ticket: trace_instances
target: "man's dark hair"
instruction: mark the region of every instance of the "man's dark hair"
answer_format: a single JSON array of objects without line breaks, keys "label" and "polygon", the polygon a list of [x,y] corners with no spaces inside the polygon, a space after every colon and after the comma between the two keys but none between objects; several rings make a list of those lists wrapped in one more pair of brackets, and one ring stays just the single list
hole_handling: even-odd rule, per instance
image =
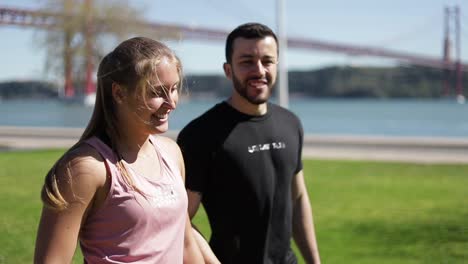
[{"label": "man's dark hair", "polygon": [[[270,36],[274,38],[278,47],[278,41],[277,37],[273,31],[267,26],[259,23],[247,23],[239,26],[230,33],[227,38],[226,43],[225,54],[227,63],[231,63],[232,59],[233,50],[233,46],[235,39],[240,38],[252,39],[263,38]],[[278,51],[279,53],[279,46]]]}]

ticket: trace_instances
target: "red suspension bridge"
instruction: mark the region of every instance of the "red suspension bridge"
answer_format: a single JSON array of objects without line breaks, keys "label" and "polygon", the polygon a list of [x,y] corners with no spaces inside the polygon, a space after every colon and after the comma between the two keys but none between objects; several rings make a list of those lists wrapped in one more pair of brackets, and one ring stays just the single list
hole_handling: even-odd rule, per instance
[{"label": "red suspension bridge", "polygon": [[[458,7],[445,9],[445,33],[443,37],[444,47],[441,57],[434,57],[396,51],[383,48],[353,45],[313,39],[288,38],[287,42],[290,49],[297,49],[332,52],[357,56],[368,56],[394,59],[403,63],[440,69],[447,73],[444,82],[444,90],[449,89],[450,72],[455,72],[455,89],[458,96],[463,97],[463,91],[462,76],[463,72],[468,72],[468,65],[463,63],[460,58],[461,45],[460,40],[460,12]],[[91,12],[87,12],[85,33],[87,54],[85,60],[87,65],[86,76],[85,94],[91,94],[95,92],[92,76],[93,66],[91,55],[93,28],[104,27],[110,23],[123,23],[127,26],[149,30],[159,36],[163,36],[174,39],[212,41],[224,42],[229,31],[209,28],[195,27],[183,25],[133,20],[128,22],[117,19],[104,19],[97,17],[91,17]],[[11,25],[23,27],[32,27],[47,30],[57,30],[66,18],[74,15],[71,14],[5,7],[0,7],[0,25]],[[65,96],[71,97],[75,94],[72,79],[71,69],[65,65]],[[455,58],[451,59],[451,52],[450,19],[455,20]],[[85,7],[90,5],[91,0],[85,0]]]}]

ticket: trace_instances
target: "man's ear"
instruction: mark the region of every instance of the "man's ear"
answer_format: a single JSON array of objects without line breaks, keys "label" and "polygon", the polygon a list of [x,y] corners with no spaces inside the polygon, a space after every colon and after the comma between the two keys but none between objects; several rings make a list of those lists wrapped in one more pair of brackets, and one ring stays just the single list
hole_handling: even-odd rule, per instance
[{"label": "man's ear", "polygon": [[114,100],[117,104],[121,104],[124,101],[125,97],[125,92],[123,88],[118,83],[114,82],[112,84],[112,95]]},{"label": "man's ear", "polygon": [[226,77],[231,80],[232,80],[232,68],[230,64],[226,62],[223,65],[224,72]]}]

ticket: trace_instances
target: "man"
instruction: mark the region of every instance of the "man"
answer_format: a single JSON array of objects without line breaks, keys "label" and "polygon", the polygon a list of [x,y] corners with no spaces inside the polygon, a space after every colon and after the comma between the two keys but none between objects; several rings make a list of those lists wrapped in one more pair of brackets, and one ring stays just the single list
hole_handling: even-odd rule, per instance
[{"label": "man", "polygon": [[312,212],[303,176],[301,158],[303,138],[302,126],[299,119],[290,111],[268,102],[276,80],[278,59],[278,45],[277,38],[270,28],[257,23],[249,23],[240,26],[228,35],[226,46],[226,62],[223,66],[226,77],[232,81],[234,87],[231,97],[215,106],[186,126],[179,134],[178,142],[181,147],[186,165],[186,184],[189,200],[189,216],[193,217],[202,201],[209,219],[212,232],[210,244],[214,252],[222,263],[297,263],[296,258],[290,247],[290,238],[294,238],[304,258],[307,263],[320,263],[313,222]]}]

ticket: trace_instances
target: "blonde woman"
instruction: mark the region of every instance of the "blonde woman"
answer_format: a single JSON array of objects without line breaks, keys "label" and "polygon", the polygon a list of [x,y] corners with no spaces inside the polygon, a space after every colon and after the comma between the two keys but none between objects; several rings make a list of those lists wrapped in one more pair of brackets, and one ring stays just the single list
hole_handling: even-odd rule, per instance
[{"label": "blonde woman", "polygon": [[193,234],[187,214],[187,196],[184,184],[184,167],[182,155],[176,143],[170,139],[159,135],[167,131],[170,112],[176,108],[182,79],[182,66],[175,54],[164,44],[148,38],[136,37],[123,42],[102,59],[97,74],[97,94],[93,115],[80,140],[57,161],[46,177],[42,192],[43,208],[38,230],[35,253],[35,263],[71,263],[78,240],[86,263],[203,263],[202,255]]}]

